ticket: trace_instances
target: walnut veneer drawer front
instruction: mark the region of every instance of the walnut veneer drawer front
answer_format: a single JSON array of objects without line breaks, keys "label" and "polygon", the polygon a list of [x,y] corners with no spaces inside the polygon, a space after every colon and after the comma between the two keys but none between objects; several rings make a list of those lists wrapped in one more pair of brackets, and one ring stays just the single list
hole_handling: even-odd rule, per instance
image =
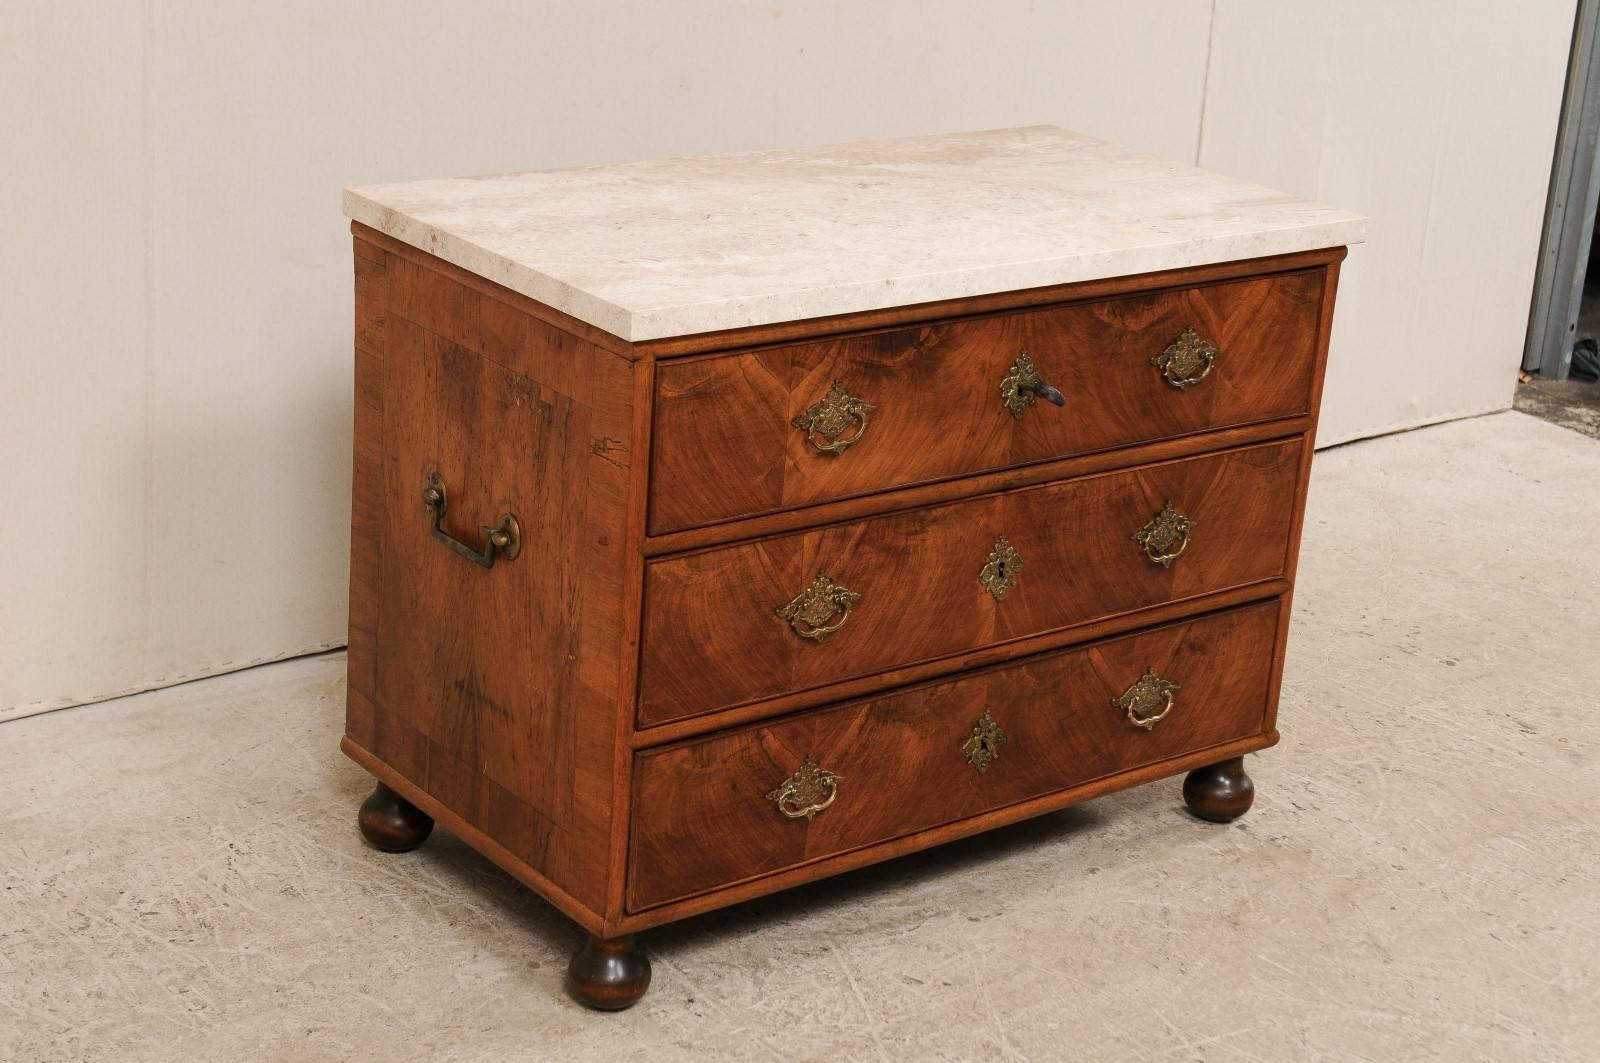
[{"label": "walnut veneer drawer front", "polygon": [[[1321,270],[1279,275],[663,364],[658,371],[649,527],[653,534],[913,484],[1230,426],[1305,414],[1309,408],[1323,283]],[[1040,398],[1042,381],[1065,400],[1060,408]]]},{"label": "walnut veneer drawer front", "polygon": [[1290,440],[1033,487],[654,561],[647,568],[639,721],[652,725],[1082,623],[1099,618],[1277,577],[1284,572],[1302,443]]},{"label": "walnut veneer drawer front", "polygon": [[636,910],[990,811],[1119,772],[1262,733],[1279,604],[1271,600],[1205,618],[1032,658],[958,678],[641,754],[635,760],[635,813],[629,881],[630,908]]}]

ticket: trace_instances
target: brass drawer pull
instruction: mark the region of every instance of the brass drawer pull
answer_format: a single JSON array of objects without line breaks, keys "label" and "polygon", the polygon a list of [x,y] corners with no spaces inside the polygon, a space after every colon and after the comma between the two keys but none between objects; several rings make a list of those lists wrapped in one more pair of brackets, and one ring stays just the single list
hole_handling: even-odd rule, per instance
[{"label": "brass drawer pull", "polygon": [[1199,383],[1210,374],[1220,353],[1219,347],[1201,338],[1193,328],[1189,327],[1159,355],[1150,359],[1150,364],[1159,369],[1168,384],[1181,391]]},{"label": "brass drawer pull", "polygon": [[428,511],[432,536],[462,557],[484,568],[492,567],[497,557],[510,561],[518,556],[521,546],[520,527],[515,516],[509,513],[503,516],[497,526],[484,526],[485,546],[481,552],[449,535],[441,526],[448,505],[445,481],[436,470],[430,473],[421,495]]},{"label": "brass drawer pull", "polygon": [[1006,736],[989,711],[987,709],[973,727],[971,735],[961,748],[965,759],[981,776],[999,756],[999,748],[1006,740]]},{"label": "brass drawer pull", "polygon": [[849,618],[851,610],[860,599],[861,595],[833,582],[824,572],[819,572],[812,584],[788,603],[775,611],[778,616],[788,621],[792,629],[801,636],[820,643],[842,627]]},{"label": "brass drawer pull", "polygon": [[1027,408],[1035,404],[1036,398],[1042,398],[1056,406],[1064,406],[1066,400],[1061,392],[1044,381],[1034,365],[1028,352],[1024,349],[1012,365],[1001,383],[1000,390],[1003,403],[1015,418],[1020,419]]},{"label": "brass drawer pull", "polygon": [[842,777],[818,767],[813,757],[808,754],[799,770],[785,780],[781,785],[764,796],[776,804],[778,809],[785,817],[811,819],[815,814],[828,808],[836,799]]},{"label": "brass drawer pull", "polygon": [[1148,731],[1169,714],[1174,704],[1174,693],[1180,689],[1179,685],[1160,678],[1150,667],[1143,676],[1121,696],[1113,701],[1114,706],[1124,711],[1129,722],[1134,726]]},{"label": "brass drawer pull", "polygon": [[1163,509],[1145,526],[1133,534],[1132,539],[1142,547],[1149,560],[1167,569],[1183,554],[1189,543],[1193,521],[1175,510],[1171,501],[1167,501]]},{"label": "brass drawer pull", "polygon": [[868,428],[868,415],[875,407],[845,391],[839,381],[834,381],[828,393],[819,401],[791,421],[792,426],[801,429],[810,443],[817,451],[827,453],[840,453],[860,440]]},{"label": "brass drawer pull", "polygon": [[1023,564],[1022,556],[1009,542],[1006,536],[1001,535],[990,552],[986,563],[980,572],[979,581],[997,602],[1003,599],[1007,592],[1017,584]]}]

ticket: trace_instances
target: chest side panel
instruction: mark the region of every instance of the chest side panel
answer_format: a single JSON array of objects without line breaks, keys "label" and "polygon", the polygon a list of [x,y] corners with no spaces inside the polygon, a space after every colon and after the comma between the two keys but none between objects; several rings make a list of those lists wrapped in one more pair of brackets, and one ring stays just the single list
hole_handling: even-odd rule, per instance
[{"label": "chest side panel", "polygon": [[[358,291],[358,349],[358,380],[349,732],[351,739],[595,912],[604,910],[612,793],[629,476],[632,460],[632,364],[408,258],[377,250],[382,282]],[[521,547],[513,559],[500,550],[489,567],[470,560],[507,515],[515,517]],[[437,531],[465,545],[458,551],[436,536],[424,491],[431,483],[445,494]]]}]

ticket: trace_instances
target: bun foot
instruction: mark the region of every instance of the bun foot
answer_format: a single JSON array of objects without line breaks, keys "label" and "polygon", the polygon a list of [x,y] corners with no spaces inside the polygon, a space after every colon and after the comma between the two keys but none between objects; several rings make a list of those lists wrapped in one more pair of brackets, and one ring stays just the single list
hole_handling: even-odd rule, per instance
[{"label": "bun foot", "polygon": [[633,935],[604,940],[591,935],[573,957],[568,967],[567,988],[573,997],[586,1006],[602,1010],[623,1010],[638,1002],[648,989],[651,979],[651,967],[647,957]]},{"label": "bun foot", "polygon": [[371,845],[384,852],[395,853],[409,852],[417,848],[426,840],[434,826],[432,819],[380,781],[372,793],[360,807],[358,822],[362,834]]},{"label": "bun foot", "polygon": [[1216,764],[1194,770],[1187,775],[1183,787],[1183,796],[1190,812],[1201,819],[1222,823],[1230,822],[1248,811],[1254,800],[1254,784],[1243,768],[1243,757],[1235,757]]}]

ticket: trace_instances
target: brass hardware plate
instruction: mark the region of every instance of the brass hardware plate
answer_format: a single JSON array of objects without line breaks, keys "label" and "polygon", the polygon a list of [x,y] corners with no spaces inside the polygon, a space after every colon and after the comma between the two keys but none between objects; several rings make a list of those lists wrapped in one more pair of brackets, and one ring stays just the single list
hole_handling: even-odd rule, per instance
[{"label": "brass hardware plate", "polygon": [[1150,359],[1150,364],[1159,369],[1167,383],[1178,390],[1185,390],[1199,383],[1210,374],[1220,353],[1218,346],[1200,338],[1193,328],[1189,327],[1160,354]]},{"label": "brass hardware plate", "polygon": [[521,543],[520,526],[514,515],[507,513],[496,526],[483,526],[485,545],[481,552],[447,534],[441,525],[448,506],[446,483],[438,472],[434,470],[428,477],[422,492],[422,499],[428,511],[432,536],[463,558],[485,568],[492,567],[496,559],[514,560],[520,552]]},{"label": "brass hardware plate", "polygon": [[1149,560],[1169,569],[1188,546],[1194,521],[1174,509],[1173,503],[1169,500],[1158,514],[1142,528],[1133,534],[1132,539],[1141,546]]},{"label": "brass hardware plate", "polygon": [[1006,740],[1006,736],[989,711],[985,711],[973,727],[971,735],[962,747],[963,754],[968,763],[981,775],[999,756],[999,748]]},{"label": "brass hardware plate", "polygon": [[1113,705],[1122,710],[1131,724],[1142,729],[1149,730],[1170,713],[1174,702],[1174,695],[1181,687],[1177,684],[1160,678],[1150,667],[1141,678],[1118,698],[1113,700]]},{"label": "brass hardware plate", "polygon": [[843,781],[841,776],[819,768],[813,757],[807,754],[800,769],[764,797],[775,803],[782,814],[789,818],[803,818],[809,820],[817,813],[829,807],[837,797],[839,782]]},{"label": "brass hardware plate", "polygon": [[788,621],[792,629],[801,636],[820,643],[843,626],[861,595],[833,582],[824,572],[819,572],[812,584],[788,603],[776,610],[776,615]]},{"label": "brass hardware plate", "polygon": [[801,429],[812,446],[821,453],[841,453],[861,439],[868,427],[868,414],[876,407],[848,393],[838,381],[834,381],[830,389],[824,397],[791,421],[792,426]]},{"label": "brass hardware plate", "polygon": [[1026,410],[1041,397],[1058,406],[1064,405],[1065,399],[1061,392],[1044,381],[1038,372],[1028,352],[1024,349],[1001,381],[1000,390],[1003,403],[1015,419],[1020,419]]},{"label": "brass hardware plate", "polygon": [[1003,600],[1007,592],[1017,584],[1023,564],[1022,557],[1003,534],[995,543],[988,556],[987,561],[980,572],[979,581],[996,601]]}]

